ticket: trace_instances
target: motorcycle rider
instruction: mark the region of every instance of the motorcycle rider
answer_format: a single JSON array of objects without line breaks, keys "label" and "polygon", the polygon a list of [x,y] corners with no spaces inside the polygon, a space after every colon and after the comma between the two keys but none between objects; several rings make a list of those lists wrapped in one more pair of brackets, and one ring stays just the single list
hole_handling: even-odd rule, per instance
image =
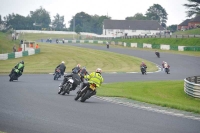
[{"label": "motorcycle rider", "polygon": [[[89,80],[87,82],[83,82],[83,84],[79,91],[76,93],[78,93],[86,86],[90,87],[89,86],[90,83],[95,83],[96,85],[96,87],[100,87],[104,80],[101,74],[102,71],[101,68],[97,68],[96,71],[97,72],[93,72],[88,75],[86,75],[83,77]],[[96,89],[93,94],[91,96],[96,94]]]},{"label": "motorcycle rider", "polygon": [[107,40],[106,42],[107,48],[109,48],[109,44]]},{"label": "motorcycle rider", "polygon": [[[141,66],[140,64],[141,73],[142,71],[142,67],[144,67],[145,71],[146,72],[147,66],[142,60]],[[146,74],[146,73],[145,73],[145,74]]]},{"label": "motorcycle rider", "polygon": [[[81,78],[81,75],[80,72],[81,72],[81,68],[80,67],[82,65],[78,64],[77,66],[72,69],[72,73],[64,76],[64,78],[61,84],[59,85],[59,89],[62,89],[63,86],[68,81],[68,77],[72,77],[73,76],[73,74],[78,74],[80,77]],[[75,90],[77,86],[77,84],[74,83],[72,86],[72,88],[70,89]],[[60,90],[59,91],[60,91]]]},{"label": "motorcycle rider", "polygon": [[21,61],[17,64],[15,66],[11,71],[9,75],[10,77],[16,68],[17,70],[18,68],[19,72],[17,75],[17,79],[22,75],[24,68],[24,61],[23,60]]},{"label": "motorcycle rider", "polygon": [[156,49],[155,54],[158,56],[156,57],[160,57],[160,54]]},{"label": "motorcycle rider", "polygon": [[57,69],[59,69],[61,72],[62,77],[63,76],[66,68],[64,60],[63,62],[62,60],[61,64],[58,65],[55,69],[54,76],[55,74]]},{"label": "motorcycle rider", "polygon": [[[168,69],[170,68],[170,67],[166,61],[164,64],[165,73],[167,68]],[[168,71],[169,71],[170,70],[168,70]]]},{"label": "motorcycle rider", "polygon": [[72,69],[72,73],[79,73],[81,69],[81,65],[80,64],[76,64],[78,65]]}]

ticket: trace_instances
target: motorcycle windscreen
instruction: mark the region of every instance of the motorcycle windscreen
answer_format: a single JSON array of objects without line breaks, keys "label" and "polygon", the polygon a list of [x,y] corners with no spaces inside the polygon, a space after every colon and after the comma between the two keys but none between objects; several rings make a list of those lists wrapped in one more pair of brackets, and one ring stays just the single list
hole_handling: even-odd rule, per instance
[{"label": "motorcycle windscreen", "polygon": [[72,80],[73,79],[75,84],[79,85],[81,83],[81,79],[79,75],[77,74],[73,74],[72,76]]}]

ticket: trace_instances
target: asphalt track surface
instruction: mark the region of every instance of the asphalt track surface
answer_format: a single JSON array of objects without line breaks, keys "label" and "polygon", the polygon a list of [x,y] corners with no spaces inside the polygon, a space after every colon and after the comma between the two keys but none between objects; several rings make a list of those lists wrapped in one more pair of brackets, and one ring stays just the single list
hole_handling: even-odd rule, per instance
[{"label": "asphalt track surface", "polygon": [[[140,108],[136,108],[131,106],[126,106],[100,99],[97,97],[92,97],[84,103],[78,101],[74,101],[74,99],[76,92],[72,92],[68,95],[63,96],[57,94],[59,83],[63,80],[55,81],[53,80],[53,76],[48,74],[30,74],[32,75],[24,74],[19,79],[19,81],[9,82],[9,77],[1,75],[0,78],[0,130],[9,133],[89,133],[87,132],[96,133],[200,133],[200,119],[194,119],[184,117],[176,112],[176,115],[171,115],[154,111],[145,110]],[[143,75],[140,73],[103,73],[105,83],[127,81],[167,80],[182,80],[189,76],[199,75],[200,57],[187,56],[174,54],[161,53],[161,58],[157,58],[153,52],[128,49],[115,48],[111,46],[109,50],[103,46],[99,46],[83,44],[69,44],[76,46],[102,50],[135,56],[148,60],[160,66],[163,60],[168,62],[171,67],[171,74],[166,74],[163,72],[159,72],[147,73],[147,75]]]}]

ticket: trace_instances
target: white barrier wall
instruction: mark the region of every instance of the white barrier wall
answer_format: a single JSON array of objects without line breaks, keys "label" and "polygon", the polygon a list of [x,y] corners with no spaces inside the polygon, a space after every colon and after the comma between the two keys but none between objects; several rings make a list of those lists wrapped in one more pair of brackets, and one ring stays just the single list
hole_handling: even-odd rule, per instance
[{"label": "white barrier wall", "polygon": [[165,50],[170,50],[170,45],[161,44],[160,47],[160,49]]},{"label": "white barrier wall", "polygon": [[23,52],[15,52],[15,58],[18,58],[23,56],[22,53]]},{"label": "white barrier wall", "polygon": [[151,48],[152,50],[152,46],[153,45],[149,44],[144,43],[143,46],[143,48]]},{"label": "white barrier wall", "polygon": [[72,43],[76,43],[76,40],[72,40]]},{"label": "white barrier wall", "polygon": [[186,46],[178,46],[178,51],[184,51],[184,47]]},{"label": "white barrier wall", "polygon": [[93,43],[93,40],[89,40],[89,43]]},{"label": "white barrier wall", "polygon": [[84,43],[84,40],[80,40],[80,43]]},{"label": "white barrier wall", "polygon": [[103,41],[98,41],[99,44],[103,44]]},{"label": "white barrier wall", "polygon": [[28,49],[28,55],[32,55],[35,54],[35,50],[34,49],[30,49],[29,51]]},{"label": "white barrier wall", "polygon": [[137,49],[137,43],[131,43],[131,47],[136,47]]},{"label": "white barrier wall", "polygon": [[0,54],[0,60],[7,60],[8,58],[8,54]]},{"label": "white barrier wall", "polygon": [[122,44],[125,46],[123,47],[126,47],[126,43]]}]

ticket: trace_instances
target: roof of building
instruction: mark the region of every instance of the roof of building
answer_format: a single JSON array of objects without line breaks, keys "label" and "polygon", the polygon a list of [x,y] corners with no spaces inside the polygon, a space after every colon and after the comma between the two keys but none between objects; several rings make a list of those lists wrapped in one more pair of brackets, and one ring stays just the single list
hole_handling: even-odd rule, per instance
[{"label": "roof of building", "polygon": [[186,19],[186,20],[179,24],[179,26],[188,26],[188,22],[189,23],[191,19]]},{"label": "roof of building", "polygon": [[191,19],[187,19],[178,25],[179,26],[188,26],[188,23],[191,22],[200,22],[200,15],[196,16],[195,18]]},{"label": "roof of building", "polygon": [[200,22],[200,15],[196,16],[195,18],[191,19],[190,23],[191,22]]},{"label": "roof of building", "polygon": [[104,21],[104,29],[124,29],[139,30],[164,30],[164,28],[160,25],[158,21],[154,20],[111,20],[107,19],[105,20]]}]

